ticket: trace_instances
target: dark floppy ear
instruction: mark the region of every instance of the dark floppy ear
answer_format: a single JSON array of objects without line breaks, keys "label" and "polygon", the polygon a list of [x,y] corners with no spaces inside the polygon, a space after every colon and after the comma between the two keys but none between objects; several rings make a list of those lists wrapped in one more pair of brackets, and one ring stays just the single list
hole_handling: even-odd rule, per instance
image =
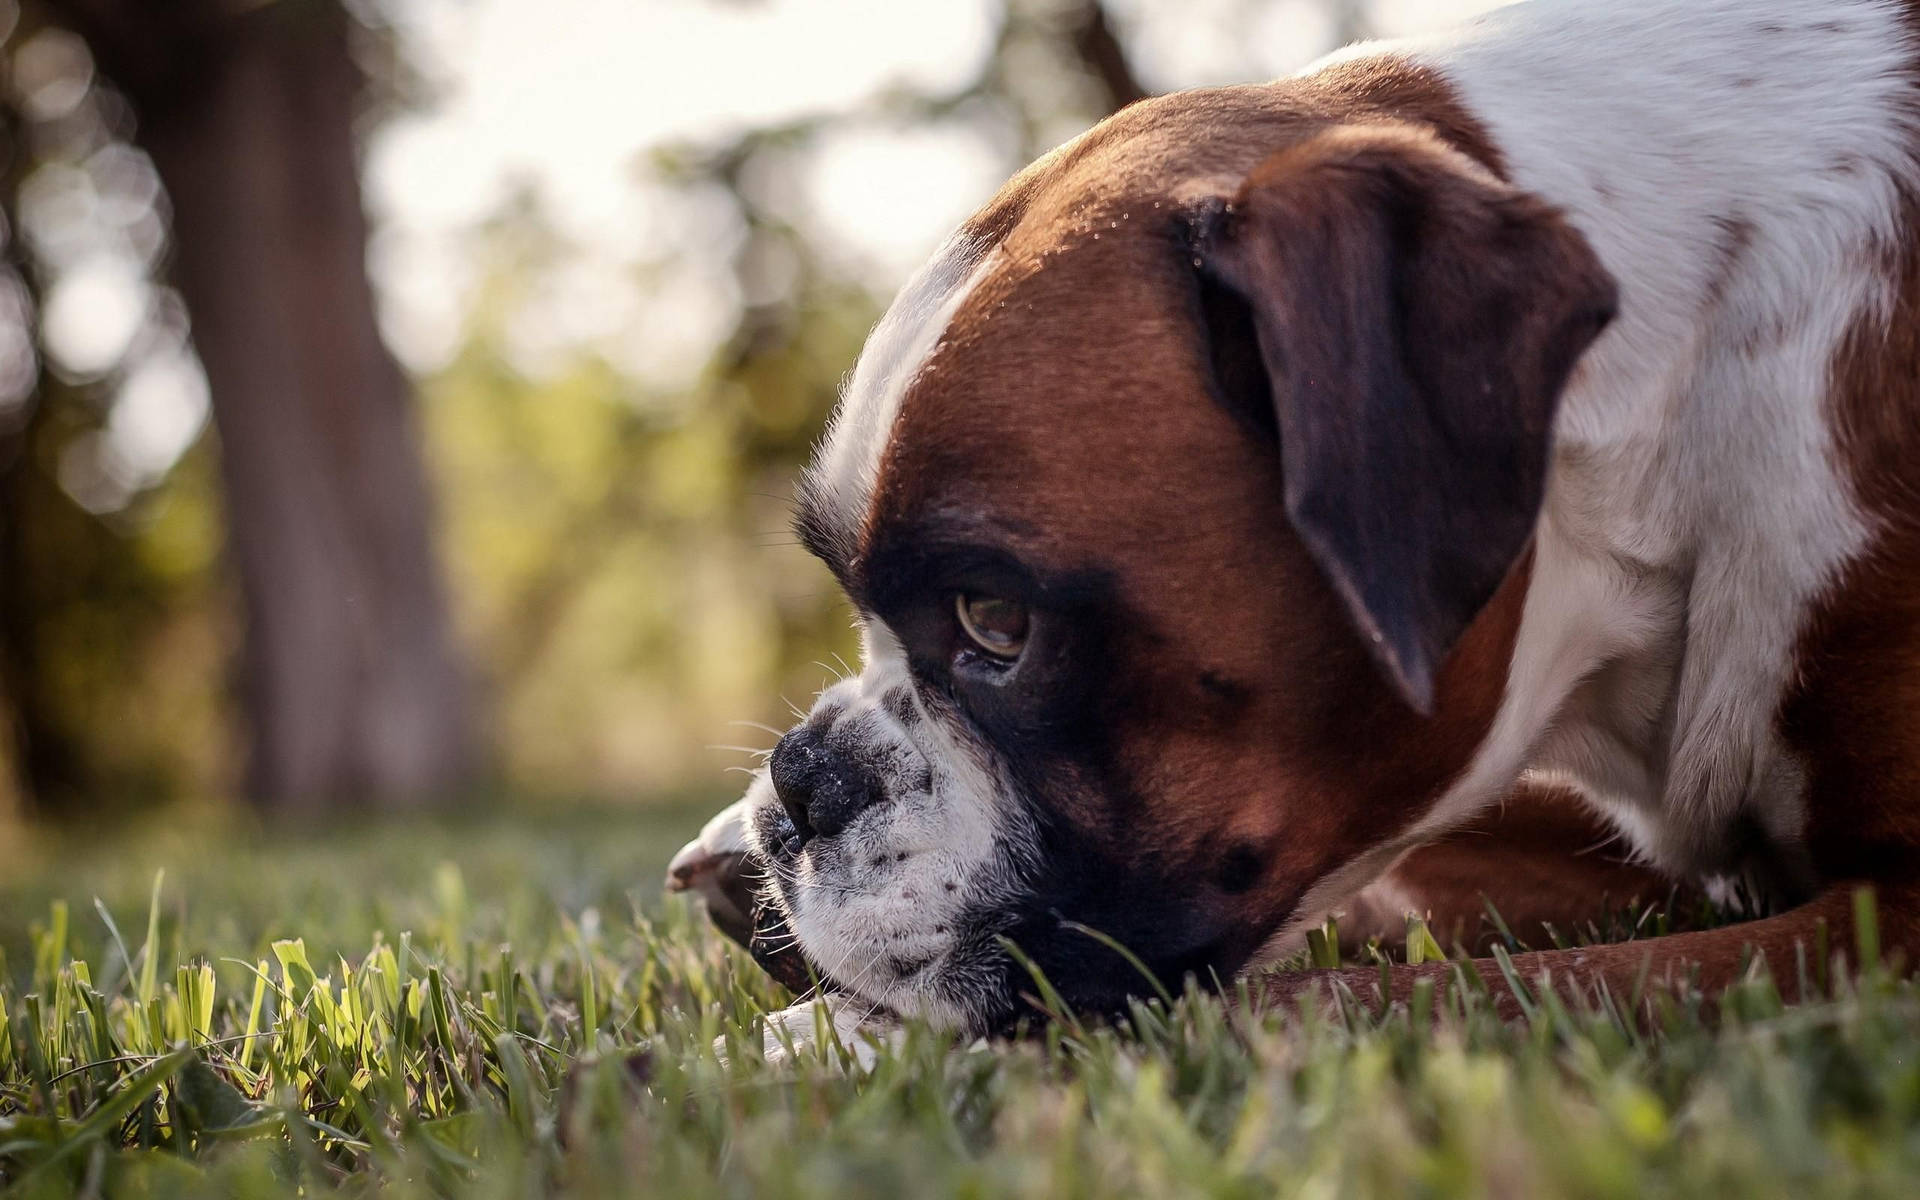
[{"label": "dark floppy ear", "polygon": [[[1424,133],[1385,127],[1332,130],[1266,160],[1231,199],[1203,204],[1194,217],[1192,248],[1215,338],[1255,337],[1257,358],[1244,347],[1214,346],[1215,361],[1262,366],[1280,441],[1287,513],[1391,680],[1413,709],[1431,714],[1435,678],[1452,646],[1527,547],[1544,493],[1556,400],[1575,363],[1616,312],[1616,288],[1583,238],[1543,201],[1510,187]],[[1221,304],[1245,306],[1237,318]]]}]

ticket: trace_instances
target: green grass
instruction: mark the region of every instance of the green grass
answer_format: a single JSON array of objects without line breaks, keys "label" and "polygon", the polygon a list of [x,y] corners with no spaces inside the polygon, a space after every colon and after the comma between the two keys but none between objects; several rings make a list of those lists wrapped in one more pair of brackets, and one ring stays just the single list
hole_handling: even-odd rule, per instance
[{"label": "green grass", "polygon": [[[1884,970],[1832,981],[1830,1001],[1787,1009],[1762,977],[1730,993],[1714,1026],[1682,997],[1649,1029],[1544,999],[1531,1020],[1503,1026],[1470,990],[1436,996],[1437,1027],[1355,996],[1338,1018],[1288,1012],[1246,1020],[1201,997],[1139,1007],[1120,1028],[1066,1019],[1019,1043],[969,1050],[917,1029],[869,1075],[849,1070],[831,1045],[789,1067],[759,1061],[754,1018],[790,998],[657,886],[666,857],[703,814],[694,806],[671,811],[498,813],[451,825],[412,823],[297,836],[162,830],[11,845],[1,865],[0,1181],[18,1196],[567,1195],[892,1196],[1393,1196],[1893,1195],[1920,1191],[1920,992]],[[716,1036],[733,1043],[730,1067],[712,1054]]]}]

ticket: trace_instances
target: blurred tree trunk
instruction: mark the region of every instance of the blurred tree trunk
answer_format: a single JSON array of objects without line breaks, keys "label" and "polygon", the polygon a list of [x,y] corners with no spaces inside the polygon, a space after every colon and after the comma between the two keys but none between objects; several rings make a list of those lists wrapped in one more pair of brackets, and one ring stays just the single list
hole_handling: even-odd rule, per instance
[{"label": "blurred tree trunk", "polygon": [[49,510],[71,505],[42,463],[43,407],[31,397],[11,428],[0,429],[0,572],[0,722],[4,722],[13,785],[34,816],[59,817],[83,794],[86,777],[81,753],[68,728],[56,717],[60,706],[51,691],[55,676],[38,647],[48,591],[62,588],[66,581],[48,577],[45,533]]},{"label": "blurred tree trunk", "polygon": [[1104,5],[1097,0],[1082,0],[1081,10],[1072,26],[1071,43],[1074,52],[1105,91],[1105,108],[1109,113],[1148,96],[1149,92],[1140,82],[1116,33]]},{"label": "blurred tree trunk", "polygon": [[149,152],[172,202],[172,277],[191,315],[194,344],[207,372],[226,493],[230,553],[241,585],[246,621],[239,687],[250,730],[249,794],[274,808],[319,808],[338,801],[409,805],[447,798],[469,777],[474,752],[469,701],[432,549],[430,504],[408,384],[378,334],[365,262],[367,239],[353,135],[366,83],[350,52],[351,19],[335,0],[289,0],[263,5],[135,0],[67,0],[55,6],[89,42],[106,73],[129,94],[139,121],[138,142]]},{"label": "blurred tree trunk", "polygon": [[[56,385],[41,358],[35,366],[39,377],[21,407],[0,424],[0,705],[0,720],[4,722],[14,787],[35,815],[49,816],[77,792],[82,775],[78,753],[65,729],[52,717],[57,707],[48,693],[49,675],[37,652],[37,632],[47,578],[32,535],[47,507],[63,502],[54,480],[38,461],[47,390]],[[27,164],[22,125],[11,105],[0,104],[0,266],[27,291],[36,310],[39,304],[34,272],[27,261],[14,199]],[[0,87],[10,84],[0,69]]]}]

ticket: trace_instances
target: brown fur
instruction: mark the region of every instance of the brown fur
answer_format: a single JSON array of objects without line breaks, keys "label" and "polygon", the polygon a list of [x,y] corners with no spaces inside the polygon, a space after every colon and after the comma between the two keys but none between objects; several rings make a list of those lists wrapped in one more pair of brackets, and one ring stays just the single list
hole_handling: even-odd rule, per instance
[{"label": "brown fur", "polygon": [[[1648,1020],[1657,1014],[1656,1000],[1678,988],[1695,987],[1709,996],[1738,981],[1754,962],[1767,963],[1784,997],[1791,1001],[1819,999],[1797,994],[1797,967],[1804,957],[1813,980],[1826,978],[1826,965],[1815,962],[1820,944],[1855,962],[1853,897],[1850,889],[1833,888],[1789,913],[1718,929],[1567,950],[1524,953],[1511,957],[1515,975],[1529,990],[1551,985],[1564,999],[1587,1004],[1604,992],[1625,1010],[1636,999],[1645,1006],[1634,1015]],[[1251,994],[1256,1009],[1292,1007],[1304,992],[1328,997],[1327,986],[1336,979],[1362,999],[1379,999],[1381,972],[1371,968],[1267,974],[1254,982]],[[1920,889],[1902,883],[1878,890],[1880,944],[1905,952],[1920,944]],[[1417,980],[1427,979],[1442,987],[1453,978],[1453,964],[1392,967],[1386,978],[1386,1000],[1406,1004]],[[1496,959],[1474,959],[1470,967],[1492,993],[1497,1011],[1511,1018],[1522,1016],[1525,1007],[1512,991]]]},{"label": "brown fur", "polygon": [[[1896,301],[1884,319],[1863,321],[1848,339],[1836,367],[1833,400],[1837,437],[1856,497],[1880,529],[1870,548],[1823,599],[1798,648],[1799,683],[1782,710],[1782,733],[1810,766],[1808,844],[1816,863],[1832,878],[1875,878],[1910,870],[1920,859],[1920,525],[1920,265],[1920,238],[1889,249],[1887,264],[1897,282]],[[1908,229],[1920,231],[1920,204],[1908,202]]]},{"label": "brown fur", "polygon": [[1404,933],[1409,909],[1424,917],[1442,946],[1486,954],[1498,932],[1493,913],[1523,945],[1550,946],[1556,933],[1573,937],[1611,912],[1691,896],[1656,871],[1630,862],[1622,838],[1589,813],[1568,787],[1522,784],[1494,810],[1408,855],[1382,878],[1383,886],[1366,890],[1348,906],[1338,925],[1342,942],[1352,951],[1374,937],[1395,946]]}]

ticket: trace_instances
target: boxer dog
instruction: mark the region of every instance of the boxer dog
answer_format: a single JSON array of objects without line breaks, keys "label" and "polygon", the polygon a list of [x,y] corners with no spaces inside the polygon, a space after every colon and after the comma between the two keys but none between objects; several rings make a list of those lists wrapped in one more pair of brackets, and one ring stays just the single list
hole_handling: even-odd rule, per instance
[{"label": "boxer dog", "polygon": [[[990,1032],[1020,1014],[1032,963],[1077,1007],[1112,1008],[1150,986],[1113,940],[1164,979],[1232,980],[1331,911],[1478,907],[1574,918],[1609,886],[1609,851],[1580,855],[1587,813],[1619,837],[1638,880],[1740,881],[1770,915],[1719,930],[1521,958],[1520,971],[1627,989],[1645,969],[1725,984],[1754,949],[1782,968],[1825,920],[1842,945],[1851,888],[1878,885],[1887,940],[1920,945],[1920,219],[1920,12],[1902,0],[1537,0],[1428,40],[1355,47],[1281,82],[1172,94],[1133,105],[1024,170],[934,256],[875,327],[799,493],[797,528],[857,607],[864,668],[825,690],[737,804],[674,864],[679,881],[753,880],[763,936],[777,930],[856,1013]],[[1315,976],[1268,978],[1282,995]]]}]

